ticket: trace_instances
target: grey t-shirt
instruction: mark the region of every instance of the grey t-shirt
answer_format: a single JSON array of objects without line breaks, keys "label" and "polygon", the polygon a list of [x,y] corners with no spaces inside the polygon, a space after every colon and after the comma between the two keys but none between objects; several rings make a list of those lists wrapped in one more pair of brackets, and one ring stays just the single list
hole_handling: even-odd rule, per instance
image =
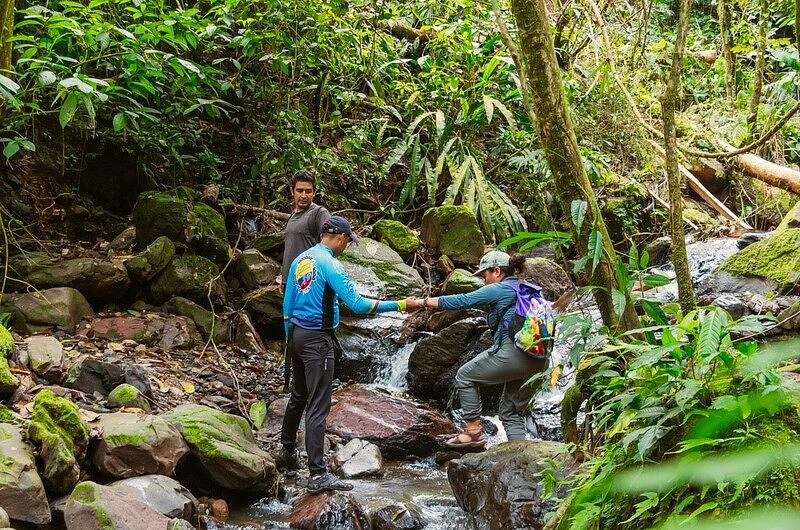
[{"label": "grey t-shirt", "polygon": [[293,260],[300,254],[318,243],[322,225],[330,216],[328,209],[313,203],[303,211],[292,213],[285,228],[285,245],[282,263],[282,284],[286,286],[287,280],[286,276]]}]

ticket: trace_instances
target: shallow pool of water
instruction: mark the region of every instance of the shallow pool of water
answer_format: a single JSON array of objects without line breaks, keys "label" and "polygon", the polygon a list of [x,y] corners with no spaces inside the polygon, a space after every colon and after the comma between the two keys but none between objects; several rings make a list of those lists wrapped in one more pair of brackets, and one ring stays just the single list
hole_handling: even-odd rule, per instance
[{"label": "shallow pool of water", "polygon": [[[437,468],[430,459],[414,463],[387,463],[385,477],[380,478],[348,480],[355,485],[352,493],[367,511],[373,512],[391,504],[402,503],[417,510],[426,522],[425,530],[449,530],[469,528],[468,516],[457,505],[450,488],[445,472]],[[281,503],[274,499],[265,499],[252,505],[233,511],[226,522],[234,527],[252,529],[274,529],[289,528],[288,520],[291,509],[290,505]]]}]

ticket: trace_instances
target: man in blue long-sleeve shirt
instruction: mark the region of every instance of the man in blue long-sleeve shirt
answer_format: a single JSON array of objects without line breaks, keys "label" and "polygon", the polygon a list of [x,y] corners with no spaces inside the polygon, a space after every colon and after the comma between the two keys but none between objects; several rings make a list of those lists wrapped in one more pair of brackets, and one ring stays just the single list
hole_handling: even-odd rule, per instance
[{"label": "man in blue long-sleeve shirt", "polygon": [[287,341],[287,356],[291,356],[293,381],[290,398],[283,420],[281,438],[283,448],[277,460],[278,466],[289,470],[298,467],[295,445],[297,432],[304,409],[306,413],[305,442],[311,476],[308,482],[308,491],[315,492],[330,490],[350,490],[353,486],[338,479],[327,471],[323,457],[323,448],[326,419],[330,410],[335,350],[338,346],[334,333],[339,323],[339,297],[355,313],[373,314],[391,311],[402,311],[419,307],[415,300],[381,301],[365,298],[358,294],[341,263],[335,258],[345,250],[349,243],[358,241],[346,219],[334,215],[323,223],[320,243],[302,253],[294,260],[289,268],[284,296],[283,310]]}]

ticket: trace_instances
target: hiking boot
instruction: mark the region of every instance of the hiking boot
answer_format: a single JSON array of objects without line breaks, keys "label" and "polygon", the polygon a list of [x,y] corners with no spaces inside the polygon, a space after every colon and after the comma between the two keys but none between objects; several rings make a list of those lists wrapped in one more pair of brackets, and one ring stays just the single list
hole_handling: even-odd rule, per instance
[{"label": "hiking boot", "polygon": [[308,493],[315,494],[330,490],[347,491],[352,490],[354,486],[347,482],[341,480],[329,472],[323,474],[315,477],[310,477],[307,482],[306,486]]},{"label": "hiking boot", "polygon": [[301,467],[298,455],[297,450],[292,448],[282,447],[275,460],[275,463],[278,469],[288,474],[294,474]]}]

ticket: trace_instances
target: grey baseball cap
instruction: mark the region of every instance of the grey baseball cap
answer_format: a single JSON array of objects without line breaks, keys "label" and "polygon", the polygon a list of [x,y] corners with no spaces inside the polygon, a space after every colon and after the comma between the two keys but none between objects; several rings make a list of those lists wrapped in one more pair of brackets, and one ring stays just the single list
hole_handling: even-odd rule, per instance
[{"label": "grey baseball cap", "polygon": [[478,270],[473,274],[477,276],[481,275],[485,270],[497,267],[505,267],[509,265],[510,257],[506,252],[494,250],[487,253],[480,259]]}]

